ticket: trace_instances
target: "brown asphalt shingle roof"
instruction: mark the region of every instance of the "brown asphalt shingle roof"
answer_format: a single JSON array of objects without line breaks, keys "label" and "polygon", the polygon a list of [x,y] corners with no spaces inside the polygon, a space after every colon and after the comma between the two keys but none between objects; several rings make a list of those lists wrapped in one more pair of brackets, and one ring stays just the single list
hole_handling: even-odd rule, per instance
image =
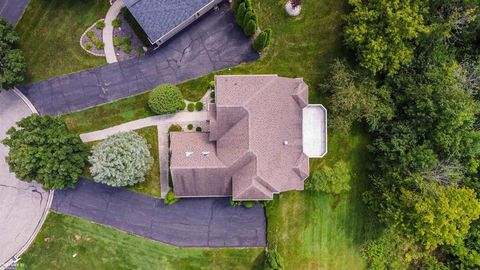
[{"label": "brown asphalt shingle roof", "polygon": [[[207,185],[215,190],[219,182],[219,172],[211,169],[210,162],[208,169],[203,159],[198,163],[182,154],[178,149],[173,149],[181,144],[191,145],[195,144],[210,149],[217,149],[211,153],[216,153],[215,168],[222,168],[222,187],[231,186],[231,194],[235,200],[271,200],[274,193],[292,190],[302,190],[304,181],[309,175],[309,158],[303,153],[302,134],[302,110],[308,103],[308,86],[300,79],[285,78],[274,75],[266,75],[240,76],[215,76],[216,90],[216,104],[212,106],[209,114],[210,126],[209,145],[202,136],[203,142],[199,142],[195,135],[188,135],[193,133],[187,133],[180,141],[177,135],[172,136],[172,175],[174,180],[174,188],[176,196],[205,196],[201,192],[213,193],[209,191],[201,191],[182,186],[178,192],[176,180],[183,179],[184,184],[189,177],[197,178],[198,173],[186,175],[184,171],[179,171],[176,167],[201,167],[208,171],[200,178],[202,182],[211,182]],[[189,183],[197,180],[190,179]]]}]

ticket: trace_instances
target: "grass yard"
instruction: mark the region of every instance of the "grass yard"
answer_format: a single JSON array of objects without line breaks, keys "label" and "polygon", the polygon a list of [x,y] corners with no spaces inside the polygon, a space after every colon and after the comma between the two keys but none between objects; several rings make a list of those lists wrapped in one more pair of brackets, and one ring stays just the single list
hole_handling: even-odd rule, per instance
[{"label": "grass yard", "polygon": [[27,83],[47,79],[52,77],[106,64],[105,57],[96,57],[89,54],[80,47],[79,41],[83,32],[97,20],[103,18],[106,14],[110,5],[108,0],[31,0],[22,18],[16,28],[16,30],[20,37],[20,45],[27,62]]},{"label": "grass yard", "polygon": [[329,141],[329,153],[325,159],[311,160],[311,171],[315,170],[326,164],[332,166],[335,161],[342,160],[347,162],[352,175],[351,191],[335,196],[320,192],[302,191],[288,192],[280,195],[273,205],[267,209],[269,246],[272,248],[277,247],[280,253],[285,257],[286,269],[330,269],[335,270],[346,269],[350,270],[359,269],[365,269],[365,263],[360,252],[363,243],[367,240],[375,237],[379,231],[379,227],[371,216],[362,200],[362,194],[366,189],[368,180],[364,169],[367,161],[366,137],[360,133],[347,137],[334,135]]},{"label": "grass yard", "polygon": [[97,270],[104,269],[180,269],[184,270],[193,269],[260,269],[263,262],[263,249],[259,248],[245,249],[208,249],[178,248],[146,239],[90,222],[86,220],[50,212],[42,229],[28,250],[24,253],[17,269],[93,269]]},{"label": "grass yard", "polygon": [[[160,198],[161,194],[160,173],[159,156],[158,133],[156,126],[151,126],[136,130],[137,133],[146,139],[148,144],[151,146],[150,151],[151,155],[154,160],[152,167],[147,173],[144,181],[135,185],[127,187],[129,189],[133,191],[145,194],[151,196]],[[90,179],[92,178],[89,171],[89,164],[84,171],[83,176]],[[91,146],[92,146],[100,142],[100,141],[86,143]]]}]

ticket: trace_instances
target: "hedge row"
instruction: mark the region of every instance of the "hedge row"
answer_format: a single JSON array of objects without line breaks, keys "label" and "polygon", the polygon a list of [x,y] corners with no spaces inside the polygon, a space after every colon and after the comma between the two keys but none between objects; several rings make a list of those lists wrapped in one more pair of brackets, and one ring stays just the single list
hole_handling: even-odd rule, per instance
[{"label": "hedge row", "polygon": [[252,36],[256,31],[258,27],[258,18],[254,10],[252,5],[251,0],[234,0],[233,5],[233,10],[236,20],[237,24],[243,29],[245,35]]}]

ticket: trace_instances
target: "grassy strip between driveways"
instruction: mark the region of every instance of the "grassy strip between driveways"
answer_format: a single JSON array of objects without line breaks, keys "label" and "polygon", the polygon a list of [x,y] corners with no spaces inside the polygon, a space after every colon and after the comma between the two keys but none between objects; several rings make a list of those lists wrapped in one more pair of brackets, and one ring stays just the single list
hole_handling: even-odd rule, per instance
[{"label": "grassy strip between driveways", "polygon": [[[160,198],[161,194],[160,173],[159,156],[158,133],[156,126],[151,126],[140,129],[135,130],[139,135],[145,138],[150,146],[150,153],[154,160],[152,167],[147,173],[144,181],[128,187],[127,188],[133,191],[145,194],[151,196]],[[91,179],[91,176],[89,170],[90,164],[85,169],[83,175],[85,177]],[[92,146],[100,142],[100,141],[86,143],[90,146]]]},{"label": "grassy strip between driveways", "polygon": [[97,57],[89,54],[82,49],[79,43],[82,33],[98,19],[104,18],[110,6],[108,0],[31,0],[16,29],[20,37],[20,45],[27,61],[27,79],[26,83],[47,79],[52,77],[74,72],[106,64],[105,57]]},{"label": "grassy strip between driveways", "polygon": [[83,219],[68,216],[51,212],[48,216],[41,231],[30,247],[23,255],[16,269],[93,269],[97,270],[104,269],[180,269],[184,270],[193,269],[260,269],[263,261],[263,248],[239,249],[214,249],[180,248],[156,242],[113,229],[102,225],[95,224]]}]

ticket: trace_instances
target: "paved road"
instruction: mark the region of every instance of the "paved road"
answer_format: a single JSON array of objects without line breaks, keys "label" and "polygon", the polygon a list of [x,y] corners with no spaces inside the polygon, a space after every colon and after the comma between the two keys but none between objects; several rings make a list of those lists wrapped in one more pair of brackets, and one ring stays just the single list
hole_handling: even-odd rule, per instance
[{"label": "paved road", "polygon": [[115,188],[81,179],[74,190],[56,191],[52,205],[52,209],[59,212],[88,219],[94,222],[107,225],[154,240],[182,247],[254,247],[266,245],[266,220],[263,208],[258,205],[251,209],[247,209],[243,207],[233,207],[229,205],[229,200],[225,198],[184,199],[171,206],[165,206],[163,200],[157,199],[120,188]]},{"label": "paved road", "polygon": [[[36,234],[42,223],[49,205],[50,194],[42,189],[38,184],[19,181],[15,176],[9,172],[8,166],[5,161],[5,157],[8,153],[8,149],[4,145],[0,143],[0,270],[14,256],[18,256],[29,244]],[[12,91],[4,91],[0,93],[0,141],[5,138],[7,129],[12,126],[20,119],[31,114],[32,112],[19,96]]]},{"label": "paved road", "polygon": [[151,54],[132,60],[116,63],[82,72],[55,78],[19,88],[34,104],[40,114],[47,114],[56,115],[76,111],[124,97],[141,93],[149,90],[164,82],[175,83],[187,80],[248,61],[252,61],[258,58],[258,54],[252,50],[250,39],[244,36],[241,29],[235,24],[233,16],[225,4],[219,10],[210,12]]},{"label": "paved road", "polygon": [[16,25],[22,16],[24,11],[27,6],[29,2],[29,0],[0,0],[0,16],[13,25]]}]

